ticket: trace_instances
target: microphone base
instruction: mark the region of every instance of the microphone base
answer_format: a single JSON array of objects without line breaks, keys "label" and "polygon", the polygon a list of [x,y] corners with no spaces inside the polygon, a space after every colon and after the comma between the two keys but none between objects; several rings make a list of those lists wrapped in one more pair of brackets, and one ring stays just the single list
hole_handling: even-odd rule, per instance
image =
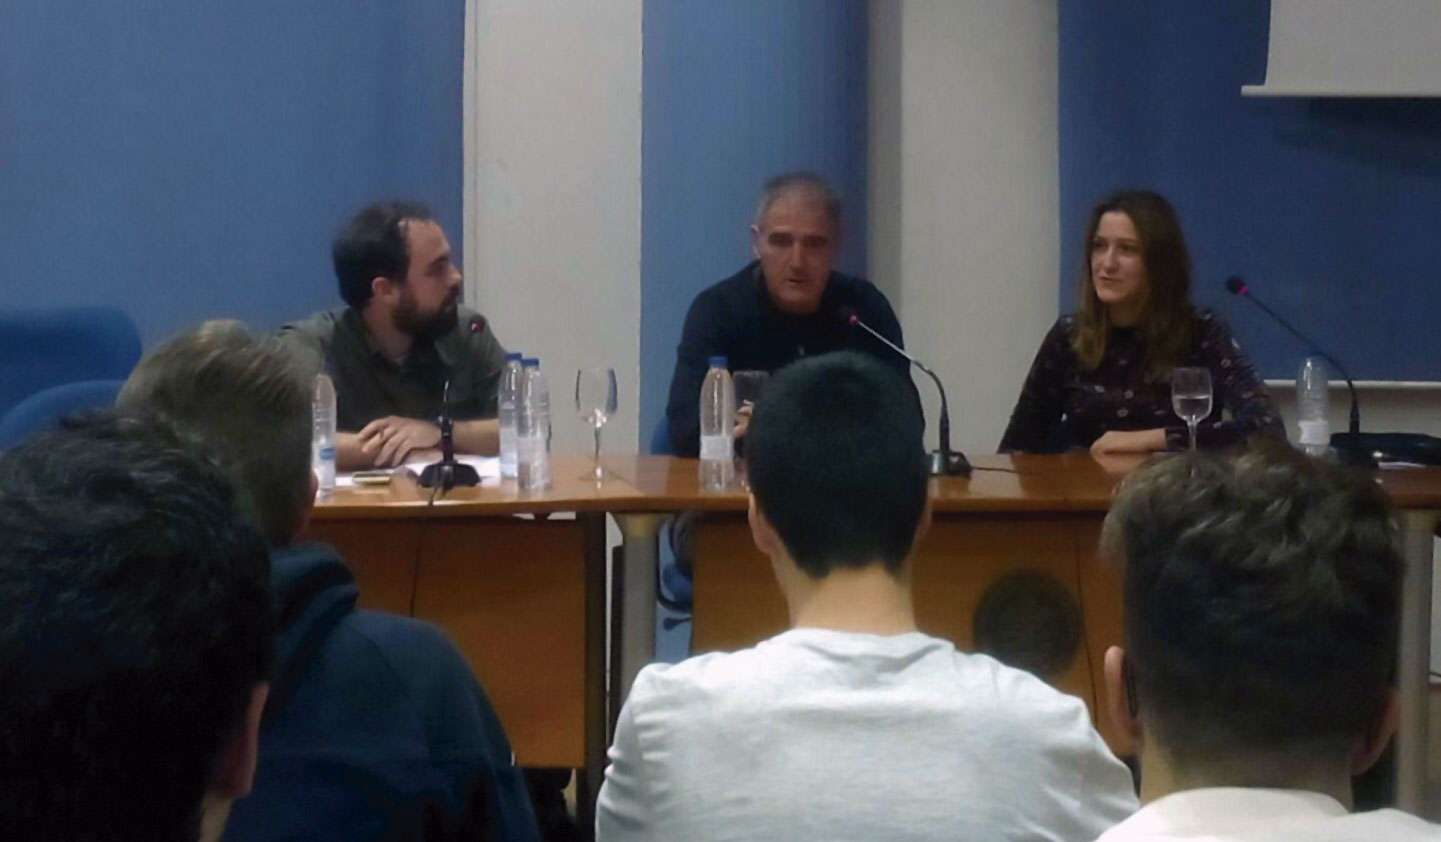
[{"label": "microphone base", "polygon": [[969,477],[972,472],[972,467],[967,458],[960,451],[947,451],[935,450],[928,453],[929,474],[933,476],[960,476]]},{"label": "microphone base", "polygon": [[425,467],[418,481],[421,487],[431,488],[441,484],[445,468],[449,467],[452,472],[451,487],[471,487],[479,485],[480,481],[479,475],[475,468],[465,463],[440,461]]},{"label": "microphone base", "polygon": [[1392,462],[1406,462],[1431,466],[1441,466],[1441,438],[1415,433],[1347,433],[1333,433],[1331,443],[1343,463],[1374,468],[1377,461]]},{"label": "microphone base", "polygon": [[1343,465],[1369,471],[1373,471],[1379,468],[1378,462],[1372,453],[1362,448],[1351,446],[1342,446],[1338,447],[1333,445],[1337,459]]}]

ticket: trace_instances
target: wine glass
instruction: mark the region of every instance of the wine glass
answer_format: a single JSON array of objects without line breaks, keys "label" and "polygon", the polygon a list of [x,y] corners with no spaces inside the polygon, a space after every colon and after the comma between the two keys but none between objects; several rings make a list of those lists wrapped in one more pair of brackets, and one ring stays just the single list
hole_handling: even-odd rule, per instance
[{"label": "wine glass", "polygon": [[1178,367],[1173,370],[1171,381],[1172,387],[1172,401],[1174,412],[1188,424],[1189,432],[1190,450],[1195,451],[1197,447],[1197,424],[1211,413],[1212,403],[1212,383],[1209,369],[1202,367]]},{"label": "wine glass", "polygon": [[582,421],[592,427],[594,435],[594,466],[592,474],[582,479],[593,479],[598,482],[604,478],[604,472],[600,464],[601,430],[617,409],[617,386],[614,368],[588,368],[578,370],[575,387],[575,407]]}]

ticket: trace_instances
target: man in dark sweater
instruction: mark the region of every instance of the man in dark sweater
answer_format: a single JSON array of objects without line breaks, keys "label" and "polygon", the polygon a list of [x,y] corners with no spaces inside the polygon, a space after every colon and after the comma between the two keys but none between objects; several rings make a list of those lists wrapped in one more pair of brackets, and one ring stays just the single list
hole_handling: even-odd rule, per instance
[{"label": "man in dark sweater", "polygon": [[309,517],[316,488],[310,465],[310,374],[300,357],[279,339],[256,339],[237,322],[212,322],[155,350],[137,366],[119,397],[121,407],[152,412],[202,443],[228,471],[242,504],[271,546],[271,582],[280,630],[273,681],[260,732],[260,759],[252,795],[234,806],[225,837],[229,841],[278,840],[500,839],[533,842],[538,836],[524,781],[494,711],[457,649],[436,627],[410,618],[356,610],[357,586],[342,560],[326,545],[295,545]]},{"label": "man in dark sweater", "polygon": [[[697,456],[699,447],[699,393],[711,356],[726,356],[731,371],[750,370],[774,371],[800,358],[845,349],[870,352],[908,377],[908,363],[865,332],[851,326],[847,318],[852,313],[898,346],[903,346],[901,326],[884,295],[871,282],[832,271],[841,231],[841,202],[827,183],[814,173],[781,174],[764,186],[751,229],[754,260],[734,275],[702,291],[693,302],[686,319],[670,389],[667,416],[671,447],[678,455]],[[742,413],[737,432],[743,435],[748,415]]]}]

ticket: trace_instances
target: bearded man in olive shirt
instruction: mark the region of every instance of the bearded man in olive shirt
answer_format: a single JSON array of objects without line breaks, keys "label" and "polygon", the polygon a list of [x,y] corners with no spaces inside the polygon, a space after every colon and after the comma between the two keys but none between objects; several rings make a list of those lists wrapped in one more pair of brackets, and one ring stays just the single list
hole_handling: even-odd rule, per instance
[{"label": "bearded man in olive shirt", "polygon": [[426,207],[410,202],[383,202],[364,208],[349,222],[333,244],[333,259],[341,295],[349,307],[320,313],[282,328],[281,335],[320,356],[335,385],[337,396],[337,467],[344,470],[394,466],[413,458],[427,458],[439,444],[440,432],[437,423],[447,382],[456,451],[491,455],[498,449],[497,390],[506,355],[483,316],[459,305],[462,280],[443,230]]}]

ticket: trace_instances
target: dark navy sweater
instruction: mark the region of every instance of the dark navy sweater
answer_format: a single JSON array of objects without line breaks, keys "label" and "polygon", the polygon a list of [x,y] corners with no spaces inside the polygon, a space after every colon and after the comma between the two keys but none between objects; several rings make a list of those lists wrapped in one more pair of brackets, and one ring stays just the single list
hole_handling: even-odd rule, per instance
[{"label": "dark navy sweater", "polygon": [[438,628],[415,619],[355,609],[358,589],[351,574],[331,547],[312,543],[272,552],[272,583],[281,630],[275,672],[260,735],[259,761],[253,793],[235,804],[224,837],[227,842],[489,839],[533,842],[539,837],[525,784],[494,711],[461,655]]},{"label": "dark navy sweater", "polygon": [[832,271],[817,312],[807,316],[787,315],[773,307],[757,262],[752,262],[734,275],[700,292],[689,309],[679,344],[666,413],[671,448],[676,455],[696,457],[699,450],[699,395],[711,355],[727,356],[730,371],[749,370],[775,371],[798,359],[839,350],[855,350],[871,353],[909,379],[909,363],[860,329],[849,326],[841,314],[848,309],[894,344],[904,347],[901,327],[886,297],[871,282]]}]

